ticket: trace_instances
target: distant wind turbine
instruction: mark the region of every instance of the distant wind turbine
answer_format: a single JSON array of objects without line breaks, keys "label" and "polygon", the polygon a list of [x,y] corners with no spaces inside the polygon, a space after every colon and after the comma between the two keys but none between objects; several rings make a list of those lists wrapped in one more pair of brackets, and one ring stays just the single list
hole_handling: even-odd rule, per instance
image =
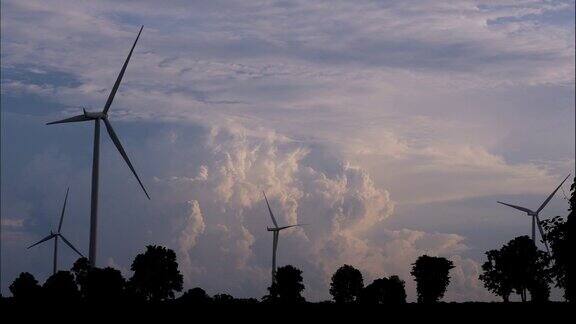
[{"label": "distant wind turbine", "polygon": [[28,247],[29,250],[32,247],[40,244],[51,239],[54,239],[54,244],[53,267],[53,274],[55,274],[57,270],[58,241],[60,237],[64,242],[67,245],[78,254],[83,258],[83,254],[78,251],[63,235],[61,231],[68,197],[69,189],[68,187],[66,194],[63,206],[57,232],[50,231],[50,235],[49,235],[36,243]]},{"label": "distant wind turbine", "polygon": [[264,196],[268,209],[271,218],[274,225],[274,227],[267,227],[267,230],[273,232],[273,245],[272,268],[272,284],[274,284],[276,277],[276,258],[278,243],[279,233],[281,230],[297,226],[302,226],[307,224],[297,224],[279,227],[277,222],[274,216],[266,196],[264,190],[263,192]]},{"label": "distant wind turbine", "polygon": [[91,198],[90,234],[89,261],[92,266],[96,266],[97,242],[97,225],[98,203],[99,164],[100,126],[100,119],[104,122],[108,134],[130,169],[136,178],[149,200],[150,197],[136,172],[113,128],[108,118],[108,111],[112,103],[128,64],[134,49],[144,26],[141,26],[139,33],[129,53],[119,74],[111,91],[102,112],[89,112],[84,109],[82,114],[55,122],[48,123],[48,125],[55,124],[90,121],[94,121],[95,128],[94,129],[93,159],[92,174]]},{"label": "distant wind turbine", "polygon": [[536,211],[533,211],[527,208],[506,203],[499,201],[497,202],[499,203],[513,208],[525,212],[528,216],[532,217],[532,239],[536,245],[535,236],[536,238],[536,224],[538,227],[541,235],[547,250],[550,254],[548,243],[544,238],[544,234],[539,217],[539,214],[545,207],[553,197],[558,190],[568,178],[571,175],[569,174],[560,184],[546,199]]}]

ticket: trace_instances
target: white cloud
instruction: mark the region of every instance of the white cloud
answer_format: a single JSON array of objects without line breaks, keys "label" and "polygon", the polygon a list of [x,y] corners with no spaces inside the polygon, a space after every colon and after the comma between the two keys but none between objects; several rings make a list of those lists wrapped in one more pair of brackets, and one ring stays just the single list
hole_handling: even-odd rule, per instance
[{"label": "white cloud", "polygon": [[198,201],[192,200],[187,203],[190,205],[190,211],[189,215],[183,224],[183,228],[179,237],[179,259],[181,266],[187,275],[185,279],[188,279],[194,271],[194,267],[187,252],[195,247],[198,237],[205,231],[205,225],[201,210]]},{"label": "white cloud", "polygon": [[[202,286],[212,293],[226,291],[242,296],[257,296],[265,293],[268,282],[270,263],[270,235],[265,229],[270,223],[260,190],[267,192],[279,224],[305,223],[309,225],[280,233],[279,264],[293,264],[303,269],[307,282],[306,296],[313,300],[327,299],[329,277],[342,264],[351,264],[362,270],[367,281],[386,275],[398,274],[408,282],[409,295],[413,298],[414,285],[409,274],[410,266],[418,256],[425,253],[450,257],[457,256],[467,249],[463,237],[455,234],[428,233],[408,229],[388,231],[382,222],[392,214],[394,205],[386,191],[378,188],[365,170],[334,160],[328,165],[314,161],[300,145],[276,139],[273,133],[267,135],[268,140],[263,142],[260,137],[253,137],[238,129],[231,131],[219,128],[203,143],[207,161],[212,161],[200,169],[210,171],[208,176],[200,181],[168,176],[155,181],[173,202],[193,200],[184,224],[178,223],[174,231],[178,238],[180,255],[185,255],[181,270],[189,277],[188,284]],[[482,293],[469,269],[477,263],[469,259],[462,259],[466,269],[459,269],[459,280],[456,284],[461,294],[453,298],[470,299]],[[328,174],[325,169],[337,170]]]}]

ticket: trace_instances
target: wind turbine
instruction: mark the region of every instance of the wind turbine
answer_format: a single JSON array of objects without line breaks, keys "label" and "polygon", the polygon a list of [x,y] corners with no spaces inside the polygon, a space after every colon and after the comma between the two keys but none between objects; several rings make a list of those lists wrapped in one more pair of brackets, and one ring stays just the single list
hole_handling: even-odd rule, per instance
[{"label": "wind turbine", "polygon": [[136,172],[108,118],[108,112],[126,69],[134,49],[144,26],[141,26],[140,30],[109,95],[103,110],[98,112],[89,112],[83,109],[83,114],[57,121],[48,123],[48,125],[55,124],[90,121],[94,121],[95,126],[94,131],[93,158],[92,173],[91,196],[90,234],[89,261],[92,266],[96,266],[97,242],[97,226],[98,204],[99,163],[100,127],[100,119],[104,122],[107,131],[111,139],[121,155],[136,178],[147,197],[151,199]]},{"label": "wind turbine", "polygon": [[61,232],[67,201],[69,191],[68,187],[66,194],[62,210],[57,232],[50,231],[50,235],[49,235],[36,243],[28,247],[29,250],[32,247],[40,244],[51,239],[54,239],[54,244],[53,267],[53,274],[55,274],[57,270],[57,265],[58,243],[58,239],[61,238],[63,242],[67,245],[78,254],[83,257],[82,253],[81,253],[65,238]]},{"label": "wind turbine", "polygon": [[273,232],[273,244],[272,267],[272,285],[275,281],[276,269],[276,256],[278,244],[279,233],[281,230],[297,226],[302,226],[307,224],[297,224],[279,227],[277,222],[274,217],[273,213],[270,206],[264,191],[263,192],[264,196],[268,209],[271,218],[274,225],[274,227],[267,227],[267,230]]},{"label": "wind turbine", "polygon": [[539,231],[541,235],[547,250],[550,254],[548,243],[544,238],[544,234],[539,217],[539,214],[542,210],[549,202],[553,197],[558,190],[568,178],[571,175],[569,174],[551,194],[544,201],[536,211],[531,210],[527,208],[506,203],[499,201],[497,202],[499,203],[513,208],[525,212],[528,216],[532,217],[532,239],[536,245],[535,236],[536,238],[536,225],[538,225]]}]

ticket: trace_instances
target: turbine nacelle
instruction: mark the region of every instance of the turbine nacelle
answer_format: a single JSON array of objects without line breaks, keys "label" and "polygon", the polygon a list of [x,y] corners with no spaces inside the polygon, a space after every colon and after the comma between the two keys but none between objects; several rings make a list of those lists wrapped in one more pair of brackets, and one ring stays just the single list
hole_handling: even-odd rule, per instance
[{"label": "turbine nacelle", "polygon": [[292,227],[299,226],[308,225],[306,224],[297,224],[279,227],[277,222],[274,216],[271,208],[266,196],[265,192],[263,190],[263,193],[268,209],[271,219],[275,227],[267,227],[267,231],[277,232],[284,229]]},{"label": "turbine nacelle", "polygon": [[90,112],[83,109],[83,113],[86,118],[91,119],[102,119],[107,118],[107,114],[106,114],[103,112]]}]

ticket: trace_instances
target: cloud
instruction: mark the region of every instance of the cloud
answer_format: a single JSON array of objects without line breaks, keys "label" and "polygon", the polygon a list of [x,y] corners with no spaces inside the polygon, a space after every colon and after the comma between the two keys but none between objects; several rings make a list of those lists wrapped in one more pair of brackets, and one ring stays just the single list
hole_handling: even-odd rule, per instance
[{"label": "cloud", "polygon": [[185,221],[181,235],[179,237],[179,259],[183,268],[189,277],[189,273],[193,271],[193,267],[192,262],[187,254],[196,244],[197,238],[205,231],[205,225],[201,210],[198,201],[192,200],[187,203],[190,205],[190,213],[188,217]]},{"label": "cloud", "polygon": [[[265,294],[269,279],[271,241],[266,228],[270,223],[260,190],[266,191],[279,224],[307,223],[304,227],[292,229],[281,233],[279,252],[280,264],[293,264],[303,269],[307,282],[306,296],[313,300],[327,299],[329,280],[333,272],[344,263],[351,264],[361,269],[368,281],[385,275],[398,274],[407,281],[409,290],[414,288],[409,272],[411,263],[422,253],[455,257],[467,249],[463,237],[455,234],[431,233],[408,229],[388,230],[383,222],[393,214],[394,206],[387,191],[377,187],[367,172],[361,168],[333,159],[332,165],[318,162],[301,145],[286,141],[272,132],[264,136],[267,140],[252,136],[240,128],[230,130],[220,128],[210,130],[202,149],[208,164],[199,166],[197,176],[188,177],[168,176],[156,179],[156,183],[175,206],[184,202],[189,206],[187,214],[174,228],[179,254],[184,256],[181,268],[189,285],[201,285],[212,293],[224,291],[242,296],[257,296]],[[468,258],[461,262],[468,268],[460,269],[458,285],[462,291],[473,289],[468,295],[461,293],[457,298],[471,298],[482,293],[469,269],[476,263]]]},{"label": "cloud", "polygon": [[[59,68],[84,67],[82,74],[92,77],[113,71],[102,66],[98,71],[88,68],[93,64],[77,55],[83,48],[69,44],[64,35],[73,34],[85,36],[77,40],[86,44],[111,44],[103,39],[113,39],[112,45],[121,44],[116,39],[129,36],[127,23],[118,17],[129,17],[134,21],[150,21],[147,42],[154,50],[147,50],[146,61],[155,60],[156,71],[165,75],[185,72],[196,79],[206,80],[206,72],[215,77],[228,75],[230,70],[237,72],[236,77],[282,76],[281,65],[271,63],[273,58],[281,57],[286,60],[319,68],[328,65],[374,68],[389,67],[413,70],[449,71],[471,73],[491,81],[518,82],[556,82],[573,81],[573,75],[559,66],[573,66],[572,34],[561,26],[535,24],[531,18],[570,10],[571,3],[557,3],[497,5],[473,1],[454,2],[444,1],[425,3],[411,1],[380,3],[363,1],[352,4],[347,2],[297,1],[288,6],[270,2],[251,2],[239,4],[226,4],[227,10],[223,13],[219,3],[197,7],[195,11],[179,10],[182,4],[172,4],[158,9],[153,2],[134,8],[112,2],[102,2],[97,5],[86,6],[64,1],[57,7],[37,1],[21,1],[4,4],[11,24],[5,24],[12,39],[19,37],[35,40],[29,45],[14,41],[7,42],[7,62],[30,61],[30,57],[43,56],[43,61],[52,60],[50,66],[57,66],[55,44],[67,46],[73,53],[63,53],[72,59]],[[44,25],[55,31],[48,36],[35,35],[23,26],[23,17],[34,17],[36,25]],[[253,64],[226,64],[218,61],[233,58]],[[200,62],[178,53],[176,49],[193,54]],[[41,45],[41,51],[32,51],[30,46]],[[527,63],[533,64],[531,70],[521,69]],[[163,34],[163,30],[172,30],[169,38]],[[109,46],[101,47],[98,51],[108,52]],[[22,58],[14,55],[16,51],[26,55]],[[200,71],[189,63],[199,63]],[[165,23],[168,17],[176,23]],[[80,60],[90,65],[80,65]],[[198,71],[205,77],[199,78]],[[254,66],[256,61],[264,62]]]}]

